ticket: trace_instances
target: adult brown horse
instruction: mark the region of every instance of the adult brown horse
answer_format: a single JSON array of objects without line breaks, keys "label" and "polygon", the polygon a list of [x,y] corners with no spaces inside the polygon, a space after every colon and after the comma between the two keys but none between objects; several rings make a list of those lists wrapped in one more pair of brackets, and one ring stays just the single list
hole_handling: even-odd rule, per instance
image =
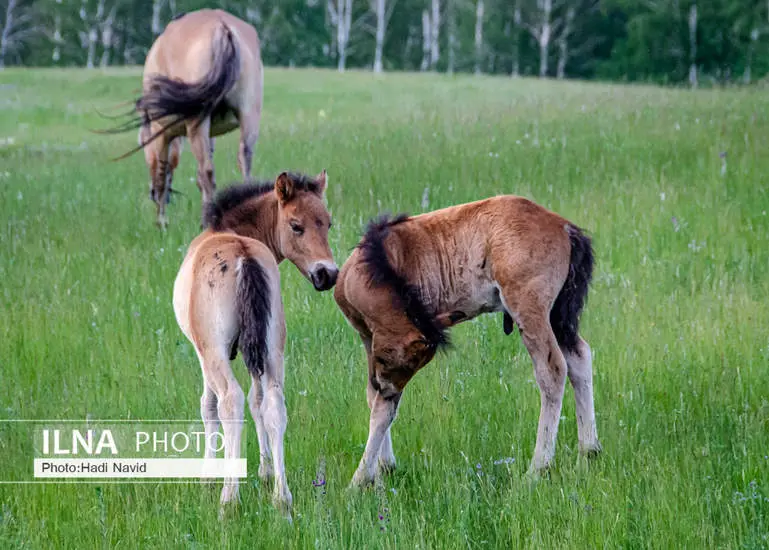
[{"label": "adult brown horse", "polygon": [[[216,455],[209,444],[221,421],[224,432],[225,458],[239,459],[244,407],[244,394],[229,365],[240,350],[252,381],[248,402],[256,427],[260,451],[259,476],[264,479],[275,477],[274,502],[286,510],[290,509],[292,497],[285,478],[283,439],[287,421],[283,390],[284,382],[283,356],[286,334],[278,265],[284,258],[290,260],[321,292],[334,286],[338,271],[328,245],[330,217],[323,200],[326,187],[326,171],[315,179],[297,174],[282,173],[273,184],[236,186],[223,191],[207,206],[204,219],[208,228],[192,242],[175,281],[173,302],[177,321],[182,331],[195,347],[203,371],[204,388],[201,400],[201,411],[206,437],[206,459]],[[225,479],[221,495],[222,505],[234,499],[238,492],[238,478]]]},{"label": "adult brown horse", "polygon": [[[214,136],[222,135],[240,126],[239,166],[245,182],[250,178],[253,148],[258,138],[263,96],[263,70],[259,38],[253,26],[222,10],[203,9],[180,16],[171,22],[153,44],[145,61],[143,81],[143,94],[135,104],[140,116],[139,146],[128,154],[144,148],[151,181],[150,196],[157,206],[157,222],[162,227],[167,226],[166,207],[171,191],[171,182],[174,165],[169,166],[169,158],[177,163],[181,137],[186,135],[198,164],[197,181],[204,205],[212,199],[216,187],[213,160]],[[129,129],[130,123],[121,128]]]},{"label": "adult brown horse", "polygon": [[368,356],[368,403],[371,410],[368,442],[352,483],[358,486],[374,480],[378,466],[383,471],[396,465],[389,433],[403,390],[414,374],[431,360],[439,347],[447,342],[446,328],[486,312],[504,311],[504,330],[508,335],[516,322],[532,361],[541,396],[539,425],[531,471],[546,470],[553,458],[566,376],[574,386],[580,450],[588,455],[600,451],[594,415],[591,349],[578,333],[578,322],[588,291],[593,265],[592,243],[575,224],[522,197],[500,196],[412,217],[383,218],[370,224],[361,242],[340,271],[334,297],[345,316],[360,335]]}]

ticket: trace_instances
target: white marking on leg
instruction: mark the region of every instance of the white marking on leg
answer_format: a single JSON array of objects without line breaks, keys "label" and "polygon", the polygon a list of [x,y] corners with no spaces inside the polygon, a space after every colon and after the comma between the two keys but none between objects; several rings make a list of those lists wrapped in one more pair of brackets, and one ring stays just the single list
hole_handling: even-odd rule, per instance
[{"label": "white marking on leg", "polygon": [[375,479],[377,463],[383,440],[396,415],[398,402],[400,398],[400,393],[390,399],[385,399],[378,393],[372,403],[370,419],[369,434],[365,449],[359,465],[352,479],[352,486],[361,486],[371,483]]},{"label": "white marking on leg", "polygon": [[600,453],[601,447],[597,433],[593,395],[592,355],[589,345],[580,338],[576,352],[563,351],[568,367],[568,374],[570,382],[574,390],[578,431],[579,447],[581,453],[586,454]]}]

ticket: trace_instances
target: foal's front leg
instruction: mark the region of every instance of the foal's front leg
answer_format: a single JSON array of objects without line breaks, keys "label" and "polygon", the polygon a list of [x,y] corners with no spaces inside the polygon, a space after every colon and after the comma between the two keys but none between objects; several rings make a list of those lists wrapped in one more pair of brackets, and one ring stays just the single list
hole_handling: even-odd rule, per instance
[{"label": "foal's front leg", "polygon": [[396,415],[398,406],[402,393],[393,394],[385,398],[378,391],[374,396],[371,407],[369,434],[366,446],[361,460],[352,480],[351,486],[366,486],[375,480],[377,463],[383,442]]}]

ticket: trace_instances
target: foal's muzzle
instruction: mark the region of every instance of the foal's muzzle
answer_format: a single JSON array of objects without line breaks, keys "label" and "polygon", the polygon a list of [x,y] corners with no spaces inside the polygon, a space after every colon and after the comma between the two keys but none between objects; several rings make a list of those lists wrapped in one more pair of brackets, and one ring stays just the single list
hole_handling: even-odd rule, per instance
[{"label": "foal's muzzle", "polygon": [[336,265],[332,263],[322,262],[317,262],[309,271],[310,278],[316,290],[323,291],[330,289],[335,285],[338,274],[338,269]]}]

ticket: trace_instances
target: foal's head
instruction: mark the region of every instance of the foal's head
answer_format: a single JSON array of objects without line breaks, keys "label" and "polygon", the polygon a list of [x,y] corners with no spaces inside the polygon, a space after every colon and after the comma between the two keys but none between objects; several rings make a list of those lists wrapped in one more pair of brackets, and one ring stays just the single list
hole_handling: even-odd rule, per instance
[{"label": "foal's head", "polygon": [[275,191],[278,201],[278,210],[276,230],[282,255],[295,265],[304,276],[312,282],[316,290],[323,291],[332,288],[336,282],[338,271],[328,244],[328,232],[331,225],[331,218],[323,199],[327,184],[326,170],[314,179],[284,172],[277,177],[275,184]]}]

